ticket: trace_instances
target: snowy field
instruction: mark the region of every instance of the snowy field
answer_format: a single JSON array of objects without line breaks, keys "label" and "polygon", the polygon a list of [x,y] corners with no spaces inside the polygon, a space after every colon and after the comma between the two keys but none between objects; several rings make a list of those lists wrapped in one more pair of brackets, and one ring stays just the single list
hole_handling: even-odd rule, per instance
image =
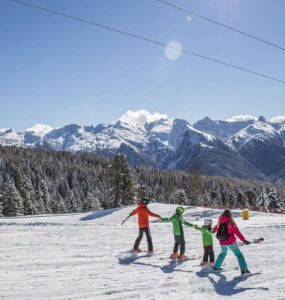
[{"label": "snowy field", "polygon": [[[125,252],[131,249],[138,232],[136,218],[129,219],[122,227],[120,223],[134,207],[90,213],[53,216],[44,216],[9,218],[0,218],[0,299],[192,299],[234,299],[285,299],[285,215],[258,213],[252,213],[249,221],[242,221],[240,212],[235,211],[236,221],[242,232],[249,240],[263,236],[265,240],[262,244],[255,244],[241,247],[251,271],[262,273],[248,277],[239,277],[236,260],[232,253],[228,254],[223,267],[226,271],[221,273],[209,273],[201,272],[200,259],[192,260],[179,264],[169,263],[168,257],[173,249],[172,223],[162,223],[152,218],[151,229],[156,255],[152,257],[146,257],[144,251],[135,259],[128,258]],[[186,254],[200,256],[202,252],[201,233],[191,228],[185,227],[186,245]],[[220,211],[201,208],[186,208],[185,219],[201,226],[204,218],[212,217],[216,221]],[[163,216],[172,216],[176,206],[159,204],[151,204],[149,209]],[[215,255],[219,254],[219,245],[215,239]],[[140,247],[146,251],[145,236]]]}]

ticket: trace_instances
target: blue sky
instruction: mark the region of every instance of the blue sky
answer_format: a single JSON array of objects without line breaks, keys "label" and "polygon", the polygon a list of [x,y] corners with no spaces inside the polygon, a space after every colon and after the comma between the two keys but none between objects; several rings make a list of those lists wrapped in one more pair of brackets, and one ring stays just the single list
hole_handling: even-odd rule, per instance
[{"label": "blue sky", "polygon": [[[285,114],[285,85],[231,69],[184,54],[175,60],[168,60],[162,47],[103,30],[5,0],[0,1],[0,128],[26,129],[37,123],[44,123],[54,127],[72,123],[91,124],[108,123],[118,118],[128,110],[144,109],[151,112],[160,112],[171,117],[184,118],[192,123],[206,116],[216,119],[225,119],[234,115],[249,114],[256,116],[261,114],[269,118]],[[25,0],[28,2],[124,30],[166,43],[177,40],[185,49],[241,66],[285,80],[285,52],[246,38],[238,34],[205,22],[194,17],[189,21],[186,14],[167,7],[154,0]],[[285,21],[283,13],[285,9],[285,0],[169,0],[168,1],[285,47]]]}]

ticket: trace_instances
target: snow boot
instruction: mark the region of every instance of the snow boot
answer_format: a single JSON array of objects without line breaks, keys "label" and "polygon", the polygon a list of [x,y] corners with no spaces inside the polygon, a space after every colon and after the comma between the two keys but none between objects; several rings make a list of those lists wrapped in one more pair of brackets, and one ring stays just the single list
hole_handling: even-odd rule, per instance
[{"label": "snow boot", "polygon": [[207,266],[208,264],[208,262],[206,261],[202,261],[200,264],[200,266]]},{"label": "snow boot", "polygon": [[170,259],[178,259],[179,255],[178,253],[173,253],[170,255]]},{"label": "snow boot", "polygon": [[241,270],[241,275],[245,275],[250,274],[252,273],[247,269],[245,270]]},{"label": "snow boot", "polygon": [[141,249],[139,248],[133,249],[133,252],[136,253],[140,253],[141,251]]},{"label": "snow boot", "polygon": [[178,258],[179,261],[185,261],[189,259],[186,255],[182,254],[183,255],[179,255]]},{"label": "snow boot", "polygon": [[148,251],[147,254],[147,256],[153,256],[154,255],[154,251]]}]

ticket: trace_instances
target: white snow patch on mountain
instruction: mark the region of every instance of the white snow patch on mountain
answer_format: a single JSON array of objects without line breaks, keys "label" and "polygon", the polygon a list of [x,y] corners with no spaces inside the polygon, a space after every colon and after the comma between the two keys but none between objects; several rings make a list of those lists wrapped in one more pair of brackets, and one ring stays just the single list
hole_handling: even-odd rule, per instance
[{"label": "white snow patch on mountain", "polygon": [[276,116],[278,117],[274,117],[269,121],[272,123],[285,123],[285,116]]},{"label": "white snow patch on mountain", "polygon": [[[281,215],[252,212],[249,220],[243,222],[240,211],[233,211],[235,220],[242,233],[249,240],[263,236],[265,242],[241,247],[251,272],[259,274],[240,278],[237,261],[233,254],[229,251],[223,266],[225,271],[221,273],[204,272],[199,265],[203,250],[201,232],[185,226],[186,255],[195,255],[198,259],[176,264],[168,260],[173,247],[172,224],[161,222],[152,217],[150,225],[156,256],[146,257],[146,241],[144,237],[141,243],[142,254],[132,257],[128,252],[132,247],[138,232],[137,217],[132,217],[121,227],[121,222],[136,206],[125,207],[125,208],[77,214],[32,216],[26,217],[0,218],[0,238],[1,242],[0,253],[0,299],[87,299],[110,300],[119,299],[147,299],[160,300],[169,299],[214,300],[227,299],[240,300],[259,299],[283,300],[285,294],[284,253],[285,241],[284,237],[285,216]],[[221,211],[216,209],[185,207],[185,220],[201,226],[206,218],[212,218],[215,225]],[[168,218],[174,213],[176,206],[163,204],[149,204],[150,210]],[[213,235],[216,258],[220,251],[220,246]]]},{"label": "white snow patch on mountain", "polygon": [[269,140],[278,139],[280,138],[277,131],[270,125],[266,123],[262,122],[254,122],[256,123],[252,124],[241,130],[233,136],[231,138],[228,144],[230,146],[233,148],[238,147],[239,149],[246,145],[247,144],[252,140],[258,140],[262,141]]},{"label": "white snow patch on mountain", "polygon": [[232,116],[234,117],[225,120],[225,121],[230,122],[239,122],[253,120],[257,120],[257,118],[253,116],[249,115],[239,115],[235,116]]},{"label": "white snow patch on mountain", "polygon": [[10,130],[11,129],[5,128],[0,128],[0,134],[3,134]]},{"label": "white snow patch on mountain", "polygon": [[147,111],[142,109],[143,110],[134,111],[130,110],[128,111],[118,119],[121,121],[129,124],[133,124],[140,127],[144,127],[146,123],[148,123],[156,121],[162,119],[166,119],[168,118],[166,114],[154,113],[152,114]]},{"label": "white snow patch on mountain", "polygon": [[28,132],[33,132],[38,136],[42,137],[54,129],[51,126],[42,124],[36,124],[32,127],[25,130]]}]

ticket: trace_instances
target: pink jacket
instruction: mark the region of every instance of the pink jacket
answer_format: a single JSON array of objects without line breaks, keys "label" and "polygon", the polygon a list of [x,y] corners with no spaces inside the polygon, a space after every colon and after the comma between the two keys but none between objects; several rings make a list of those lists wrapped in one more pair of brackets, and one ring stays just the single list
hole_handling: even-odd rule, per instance
[{"label": "pink jacket", "polygon": [[[235,224],[229,224],[228,222],[228,239],[225,241],[220,241],[220,244],[223,245],[227,245],[234,244],[236,241],[235,235],[242,241],[244,242],[245,240],[244,236],[241,233],[238,228]],[[229,218],[225,216],[223,216],[220,221],[221,224],[229,221]],[[218,229],[218,223],[213,229],[212,231],[213,233],[217,231]]]}]

